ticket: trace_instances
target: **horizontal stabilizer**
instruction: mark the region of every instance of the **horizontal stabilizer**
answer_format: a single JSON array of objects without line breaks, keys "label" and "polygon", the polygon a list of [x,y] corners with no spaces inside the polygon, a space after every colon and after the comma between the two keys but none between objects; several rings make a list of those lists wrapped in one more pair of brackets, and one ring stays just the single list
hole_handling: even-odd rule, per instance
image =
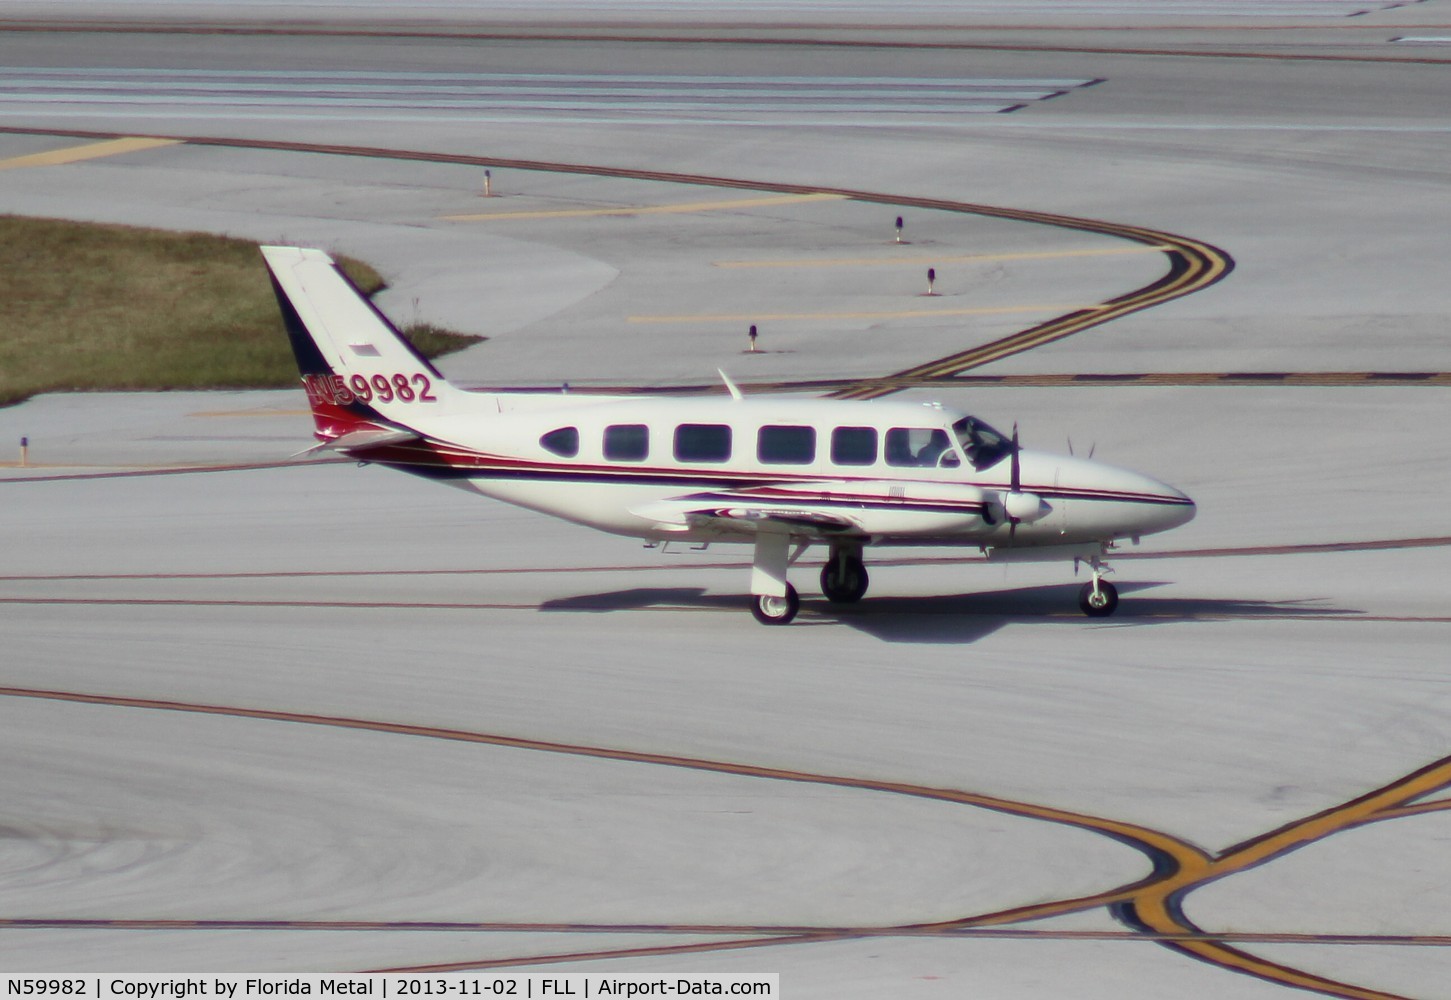
[{"label": "horizontal stabilizer", "polygon": [[422,437],[415,432],[401,429],[374,428],[353,431],[310,448],[293,457],[309,456],[329,451],[335,451],[350,456],[356,456],[383,447],[421,441]]}]

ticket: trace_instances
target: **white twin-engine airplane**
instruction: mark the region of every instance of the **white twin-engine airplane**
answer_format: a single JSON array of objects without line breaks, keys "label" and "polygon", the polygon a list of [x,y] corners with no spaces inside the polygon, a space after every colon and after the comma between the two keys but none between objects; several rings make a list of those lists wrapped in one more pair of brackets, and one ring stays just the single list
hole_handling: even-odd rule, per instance
[{"label": "white twin-engine airplane", "polygon": [[315,420],[317,448],[416,474],[588,526],[649,541],[735,542],[753,545],[752,612],[762,624],[788,624],[800,606],[787,569],[812,544],[830,548],[819,582],[828,601],[847,604],[863,598],[869,583],[862,553],[867,545],[972,546],[994,561],[1082,560],[1093,572],[1079,595],[1086,615],[1109,616],[1119,603],[1115,587],[1103,579],[1105,555],[1117,540],[1168,530],[1192,519],[1196,507],[1186,495],[1148,477],[1089,460],[1028,450],[976,418],[935,404],[743,396],[727,378],[730,397],[660,398],[529,393],[481,393],[453,387],[318,249],[262,247]]}]

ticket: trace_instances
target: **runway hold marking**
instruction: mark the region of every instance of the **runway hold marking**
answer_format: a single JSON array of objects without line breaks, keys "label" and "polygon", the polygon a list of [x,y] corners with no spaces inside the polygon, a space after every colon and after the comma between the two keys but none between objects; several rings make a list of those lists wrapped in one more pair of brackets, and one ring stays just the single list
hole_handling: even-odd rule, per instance
[{"label": "runway hold marking", "polygon": [[689,214],[704,212],[727,211],[839,200],[844,200],[845,196],[831,193],[775,196],[757,198],[705,201],[663,205],[618,207],[614,208],[550,210],[486,213],[447,216],[443,217],[445,221],[460,222],[480,222],[514,220],[537,220],[600,217],[626,217],[644,215]]},{"label": "runway hold marking", "polygon": [[128,137],[112,139],[40,153],[26,155],[0,160],[0,170],[36,167],[56,166],[119,155],[127,153],[182,144],[185,140],[168,138]]},{"label": "runway hold marking", "polygon": [[[610,929],[623,933],[748,933],[749,937],[686,944],[496,958],[382,970],[416,972],[491,968],[633,956],[665,955],[815,943],[870,936],[964,936],[976,930],[1109,906],[1139,936],[1231,971],[1348,1000],[1406,1000],[1398,995],[1332,980],[1260,958],[1232,946],[1259,938],[1237,933],[1218,936],[1195,925],[1182,913],[1183,898],[1196,888],[1265,863],[1350,829],[1451,807],[1451,802],[1424,799],[1451,786],[1451,757],[1444,758],[1349,801],[1213,854],[1177,836],[1132,823],[962,790],[621,749],[572,744],[430,726],[285,711],[53,690],[0,687],[0,697],[220,716],[415,737],[787,782],[877,792],[959,804],[1101,834],[1143,853],[1153,870],[1134,882],[1088,895],[1037,903],[946,921],[878,927],[783,928],[694,925],[621,925]],[[153,926],[205,928],[209,922],[165,921]],[[0,926],[48,926],[47,922],[8,918]],[[1299,935],[1296,940],[1330,944],[1336,936]],[[127,921],[94,921],[89,926],[127,927]],[[502,929],[509,925],[479,924],[476,928]],[[535,929],[536,925],[515,925],[514,930]],[[548,925],[551,933],[570,925]],[[1429,936],[1423,943],[1445,943]]]},{"label": "runway hold marking", "polygon": [[805,313],[773,313],[654,315],[638,315],[626,317],[628,322],[639,324],[735,323],[757,321],[799,321],[865,319],[954,317],[980,315],[1007,315],[1027,313],[1054,312],[1065,309],[1090,310],[1101,308],[1095,305],[1035,304],[1029,305],[925,310],[859,311]]},{"label": "runway hold marking", "polygon": [[715,261],[712,266],[726,269],[867,267],[907,265],[930,265],[938,263],[964,263],[1006,261],[1039,260],[1141,254],[1164,251],[1171,248],[1159,246],[1134,246],[1127,247],[991,254],[931,255],[921,254],[859,258],[845,258]]}]

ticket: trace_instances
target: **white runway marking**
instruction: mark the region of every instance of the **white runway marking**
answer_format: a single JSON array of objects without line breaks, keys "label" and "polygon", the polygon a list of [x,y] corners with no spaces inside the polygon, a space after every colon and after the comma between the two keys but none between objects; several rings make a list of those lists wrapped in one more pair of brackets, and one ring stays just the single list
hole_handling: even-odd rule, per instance
[{"label": "white runway marking", "polygon": [[966,116],[1009,112],[1095,82],[1089,79],[760,76],[439,73],[214,71],[0,68],[0,112],[95,113],[180,117],[199,114],[272,118],[377,112],[380,119],[397,112],[422,112],[473,120],[557,123],[583,116],[636,123],[681,122],[820,122],[824,124],[888,123],[901,116],[947,124]]}]

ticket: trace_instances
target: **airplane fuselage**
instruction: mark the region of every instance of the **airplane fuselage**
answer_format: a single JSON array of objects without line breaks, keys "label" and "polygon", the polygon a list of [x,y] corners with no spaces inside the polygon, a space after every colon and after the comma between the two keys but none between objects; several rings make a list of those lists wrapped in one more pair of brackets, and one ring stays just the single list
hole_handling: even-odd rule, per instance
[{"label": "airplane fuselage", "polygon": [[972,442],[955,429],[968,415],[934,404],[750,397],[745,399],[521,394],[479,394],[480,413],[428,418],[421,409],[410,424],[425,440],[380,452],[373,460],[601,530],[639,538],[750,542],[767,516],[786,522],[801,517],[804,537],[856,540],[858,544],[910,544],[1032,547],[1094,544],[1166,530],[1192,518],[1194,506],[1184,494],[1153,479],[1097,462],[1020,448],[1018,493],[1041,501],[1013,523],[1008,451],[974,461]]}]

